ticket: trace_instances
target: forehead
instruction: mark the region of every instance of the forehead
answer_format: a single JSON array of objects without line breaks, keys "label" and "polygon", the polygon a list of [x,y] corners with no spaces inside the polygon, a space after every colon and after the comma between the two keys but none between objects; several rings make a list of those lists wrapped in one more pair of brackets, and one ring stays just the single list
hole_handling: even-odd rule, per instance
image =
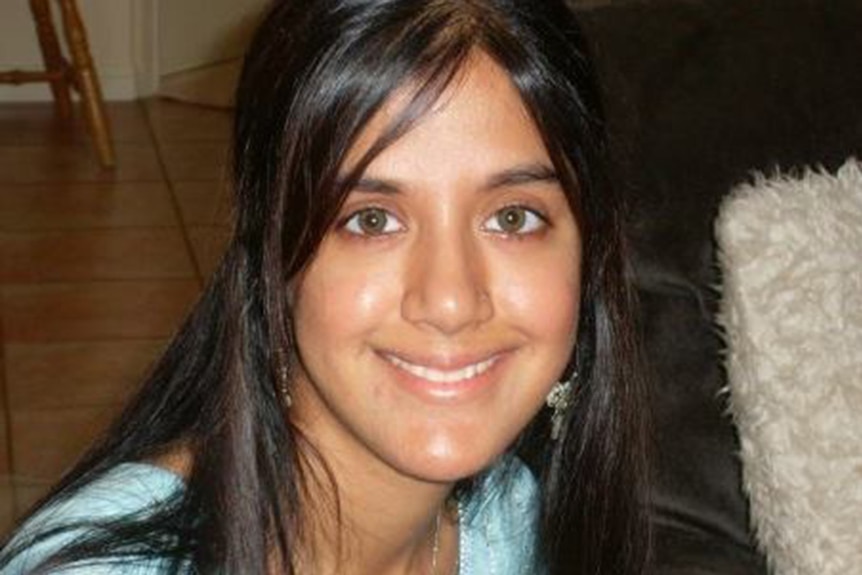
[{"label": "forehead", "polygon": [[[472,160],[483,159],[493,163],[534,161],[548,160],[542,138],[509,74],[494,60],[481,51],[476,51],[469,56],[448,85],[427,110],[420,110],[420,116],[405,134],[384,150],[372,163],[369,170],[379,169],[393,163],[427,164],[433,160],[455,161],[467,154]],[[416,94],[417,83],[411,83],[397,90],[363,129],[350,150],[344,163],[346,169],[351,169],[391,126],[398,122]]]}]

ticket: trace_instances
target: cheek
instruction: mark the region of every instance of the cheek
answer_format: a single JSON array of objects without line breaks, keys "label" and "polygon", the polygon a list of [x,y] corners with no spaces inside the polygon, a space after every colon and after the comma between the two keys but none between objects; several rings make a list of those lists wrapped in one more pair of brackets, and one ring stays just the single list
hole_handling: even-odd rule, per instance
[{"label": "cheek", "polygon": [[552,261],[538,261],[510,262],[509,266],[498,271],[495,290],[500,312],[517,321],[523,330],[542,340],[557,341],[569,348],[578,319],[580,296],[580,283],[579,264],[577,258],[557,258]]},{"label": "cheek", "polygon": [[386,316],[396,295],[391,281],[393,270],[381,269],[381,265],[366,266],[354,259],[351,263],[332,261],[323,254],[302,279],[296,306],[297,330],[308,335],[316,334],[330,342],[345,339],[372,329]]}]

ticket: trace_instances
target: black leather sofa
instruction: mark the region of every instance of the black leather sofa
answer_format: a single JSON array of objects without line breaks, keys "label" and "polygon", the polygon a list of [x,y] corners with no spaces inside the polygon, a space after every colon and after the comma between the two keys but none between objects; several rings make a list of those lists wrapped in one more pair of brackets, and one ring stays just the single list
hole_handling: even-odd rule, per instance
[{"label": "black leather sofa", "polygon": [[720,201],[734,185],[747,179],[752,172],[792,171],[811,164],[834,169],[850,156],[862,156],[862,4],[859,0],[619,0],[597,8],[573,8],[580,13],[602,80],[618,175],[631,205],[629,232],[635,254],[634,268],[640,295],[648,359],[653,372],[652,405],[656,449],[652,508],[655,530],[653,573],[660,574],[760,575],[767,572],[765,559],[757,551],[749,527],[747,502],[741,490],[738,443],[722,390],[726,382],[721,363],[721,339],[712,321],[721,286],[714,255],[713,222]]}]

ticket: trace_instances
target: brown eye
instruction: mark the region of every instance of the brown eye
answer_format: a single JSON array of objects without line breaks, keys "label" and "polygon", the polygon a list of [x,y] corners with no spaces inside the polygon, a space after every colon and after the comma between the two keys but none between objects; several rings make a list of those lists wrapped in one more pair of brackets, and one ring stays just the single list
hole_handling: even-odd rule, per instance
[{"label": "brown eye", "polygon": [[363,232],[372,235],[381,233],[385,230],[387,218],[386,214],[382,210],[376,209],[369,209],[359,214],[359,225]]},{"label": "brown eye", "polygon": [[488,221],[485,226],[488,230],[499,233],[511,235],[518,235],[525,234],[537,231],[547,224],[545,219],[534,211],[522,206],[510,206],[497,211]]},{"label": "brown eye", "polygon": [[523,208],[515,207],[510,207],[502,210],[497,214],[497,222],[501,230],[506,233],[517,233],[522,229],[526,220],[526,212]]},{"label": "brown eye", "polygon": [[376,236],[393,233],[399,231],[403,228],[398,220],[384,209],[371,207],[360,210],[352,215],[344,225],[344,229],[353,234],[364,236]]}]

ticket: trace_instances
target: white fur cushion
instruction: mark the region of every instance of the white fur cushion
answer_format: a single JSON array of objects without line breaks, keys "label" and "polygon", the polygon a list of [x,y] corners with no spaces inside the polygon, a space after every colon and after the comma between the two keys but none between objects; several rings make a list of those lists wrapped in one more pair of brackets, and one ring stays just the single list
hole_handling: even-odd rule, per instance
[{"label": "white fur cushion", "polygon": [[716,225],[724,285],[719,321],[726,333],[731,410],[741,436],[744,484],[751,501],[752,520],[760,544],[777,575],[844,575],[862,573],[862,166],[851,159],[834,176],[810,171],[799,177],[756,178],[753,184],[738,187],[725,202]]}]

